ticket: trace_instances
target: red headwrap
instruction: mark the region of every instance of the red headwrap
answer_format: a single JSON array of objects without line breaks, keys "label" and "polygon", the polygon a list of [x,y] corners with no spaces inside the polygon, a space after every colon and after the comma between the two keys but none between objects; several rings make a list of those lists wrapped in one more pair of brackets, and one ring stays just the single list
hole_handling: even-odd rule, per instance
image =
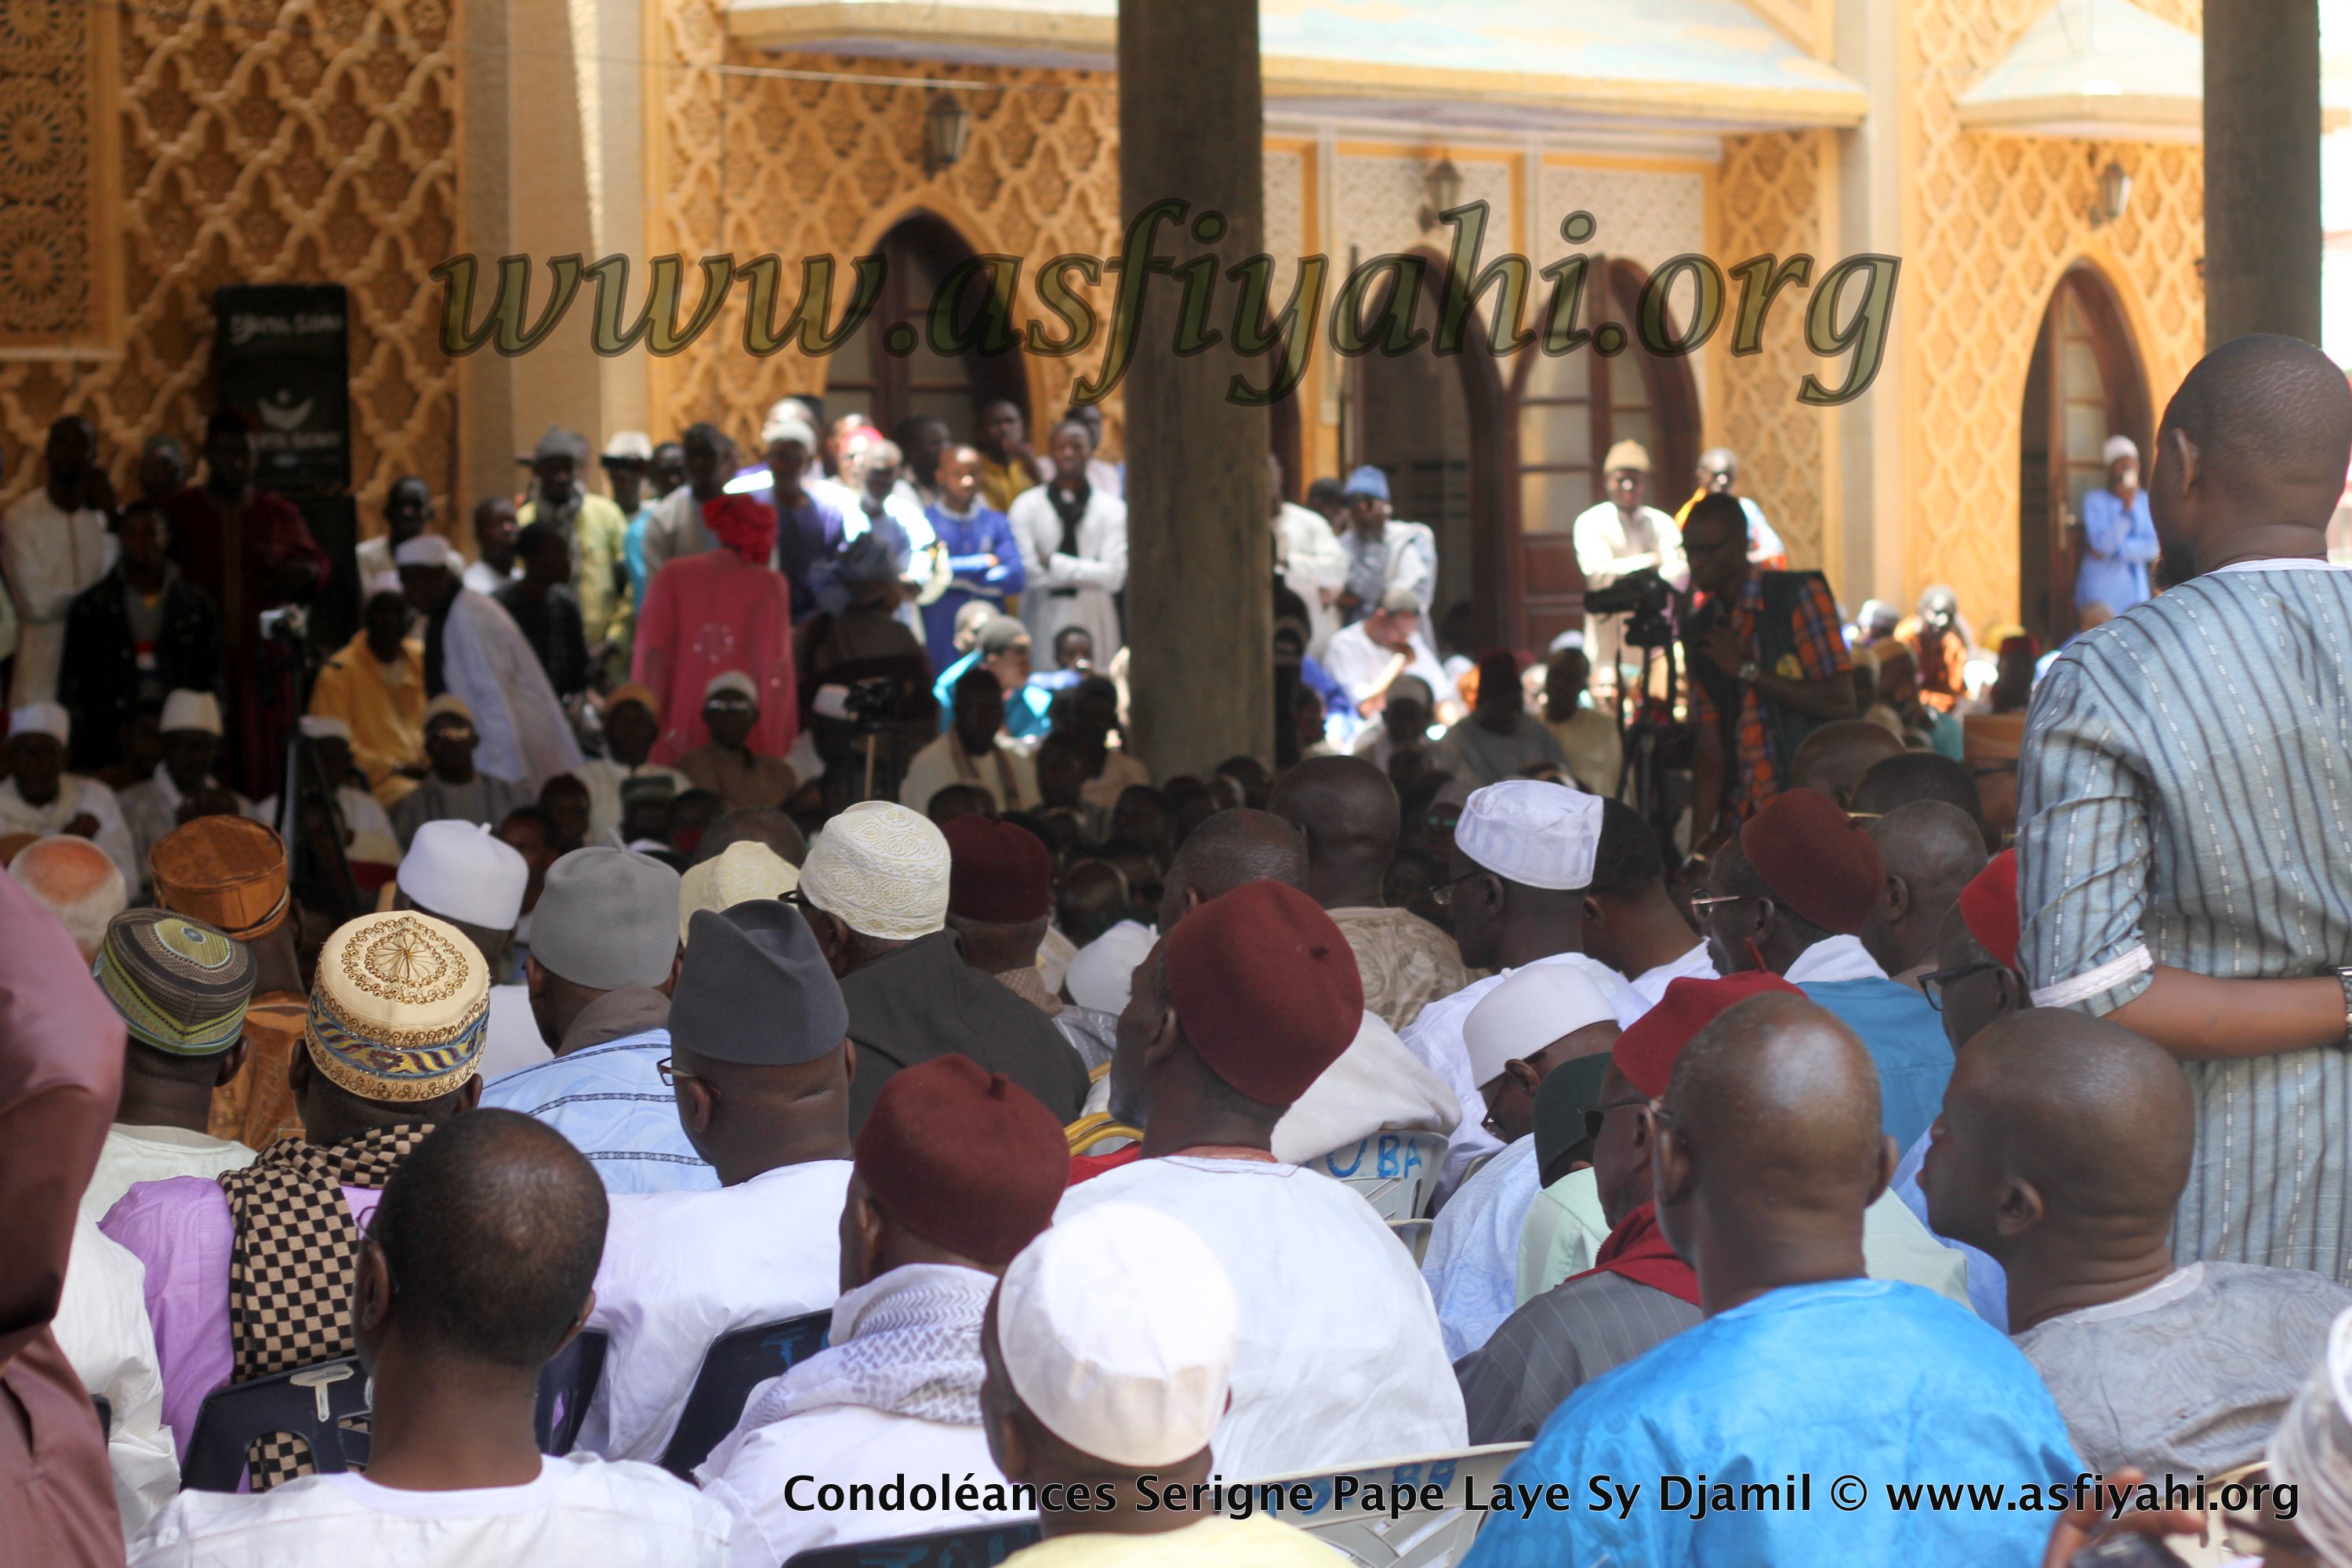
[{"label": "red headwrap", "polygon": [[1740,848],[1772,896],[1799,915],[1832,934],[1856,934],[1885,891],[1885,868],[1875,846],[1856,823],[1827,795],[1810,788],[1783,791],[1755,813],[1740,831]]},{"label": "red headwrap", "polygon": [[1052,856],[1044,842],[1022,827],[973,813],[954,819],[942,831],[952,855],[948,910],[961,918],[1003,924],[1020,924],[1039,919],[1049,911],[1052,894]]},{"label": "red headwrap", "polygon": [[1267,1104],[1286,1106],[1297,1100],[1350,1045],[1363,1022],[1363,993],[1352,949],[1328,916],[1303,892],[1284,884],[1264,879],[1244,885],[1192,910],[1166,939],[1164,963],[1169,991],[1186,1039],[1216,1074],[1243,1094]]},{"label": "red headwrap", "polygon": [[773,550],[778,521],[772,509],[745,495],[722,495],[702,503],[704,524],[720,542],[750,562],[765,564]]},{"label": "red headwrap", "polygon": [[1654,1099],[1665,1093],[1675,1060],[1695,1035],[1727,1009],[1754,995],[1774,994],[1803,996],[1802,990],[1778,975],[1759,970],[1719,979],[1680,978],[1669,983],[1659,1002],[1620,1034],[1612,1049],[1612,1062],[1638,1092]]},{"label": "red headwrap", "polygon": [[2016,970],[2021,934],[2021,918],[2015,849],[2007,848],[1992,858],[1984,868],[1961,891],[1957,901],[1966,928],[1989,954],[2011,971]]},{"label": "red headwrap", "polygon": [[926,1240],[989,1267],[1003,1267],[1049,1225],[1068,1177],[1068,1145],[1060,1121],[1042,1103],[1002,1074],[992,1074],[968,1057],[950,1053],[893,1073],[885,1082],[855,1142],[855,1172],[877,1205],[896,1221]]},{"label": "red headwrap", "polygon": [[1591,1273],[1612,1272],[1697,1306],[1701,1304],[1696,1273],[1668,1244],[1656,1221],[1654,1202],[1643,1204],[1625,1215],[1599,1248]]}]

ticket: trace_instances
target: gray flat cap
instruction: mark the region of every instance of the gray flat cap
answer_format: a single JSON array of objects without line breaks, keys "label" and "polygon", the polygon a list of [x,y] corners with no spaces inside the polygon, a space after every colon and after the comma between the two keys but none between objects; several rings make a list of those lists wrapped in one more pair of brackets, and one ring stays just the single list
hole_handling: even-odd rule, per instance
[{"label": "gray flat cap", "polygon": [[530,952],[542,967],[568,982],[605,992],[630,984],[656,986],[668,978],[677,950],[677,915],[680,874],[649,857],[615,848],[593,847],[571,851],[550,866],[531,921]]},{"label": "gray flat cap", "polygon": [[721,910],[698,910],[691,916],[686,958],[667,1022],[673,1047],[702,1058],[753,1066],[791,1066],[814,1061],[841,1047],[849,1026],[845,1001],[812,931],[795,910],[778,900],[755,900]]}]

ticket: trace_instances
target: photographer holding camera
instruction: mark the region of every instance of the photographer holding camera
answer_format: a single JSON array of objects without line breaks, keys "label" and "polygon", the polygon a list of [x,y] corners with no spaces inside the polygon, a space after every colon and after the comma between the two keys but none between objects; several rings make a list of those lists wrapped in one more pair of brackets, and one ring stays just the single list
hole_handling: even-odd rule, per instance
[{"label": "photographer holding camera", "polygon": [[803,679],[802,699],[816,750],[825,764],[825,797],[831,810],[865,797],[895,801],[906,763],[939,735],[929,656],[896,613],[906,585],[889,551],[871,531],[845,544],[835,563],[835,574],[849,599],[838,615],[822,611],[796,629]]},{"label": "photographer holding camera", "polygon": [[1803,738],[1822,722],[1853,716],[1855,700],[1849,658],[1834,601],[1820,572],[1765,572],[1748,563],[1747,520],[1736,498],[1717,493],[1694,504],[1682,533],[1693,589],[1706,601],[1687,622],[1685,637],[1692,679],[1691,723],[1696,734],[1692,849],[1702,855],[1785,786],[1788,767]]},{"label": "photographer holding camera", "polygon": [[1650,572],[1679,590],[1686,584],[1686,572],[1679,531],[1673,517],[1646,503],[1651,459],[1639,442],[1621,438],[1609,448],[1602,461],[1607,499],[1580,513],[1572,524],[1573,545],[1588,596],[1584,642],[1596,673],[1604,675],[1612,693],[1643,659],[1637,648],[1628,647],[1624,626],[1608,618],[1610,612],[1591,603],[1591,596],[1636,574]]}]

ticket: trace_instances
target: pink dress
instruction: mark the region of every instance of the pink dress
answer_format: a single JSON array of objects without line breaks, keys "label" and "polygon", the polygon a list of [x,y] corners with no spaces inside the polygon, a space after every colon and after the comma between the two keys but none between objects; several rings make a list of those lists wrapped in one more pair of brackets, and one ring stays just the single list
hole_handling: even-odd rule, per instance
[{"label": "pink dress", "polygon": [[752,752],[781,756],[790,748],[798,731],[796,683],[793,658],[789,584],[783,574],[766,565],[747,563],[731,549],[720,548],[666,563],[650,583],[635,633],[634,677],[660,699],[662,728],[652,758],[668,765],[709,740],[701,714],[708,681],[730,670],[741,670],[753,680],[761,713],[747,742]]}]

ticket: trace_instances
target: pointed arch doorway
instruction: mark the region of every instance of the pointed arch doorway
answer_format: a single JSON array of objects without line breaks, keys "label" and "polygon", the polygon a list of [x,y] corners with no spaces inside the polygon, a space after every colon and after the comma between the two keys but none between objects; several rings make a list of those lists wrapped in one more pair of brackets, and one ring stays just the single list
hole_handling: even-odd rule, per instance
[{"label": "pointed arch doorway", "polygon": [[2130,437],[2141,454],[2144,475],[2152,449],[2152,411],[2141,359],[2115,290],[2096,267],[2082,261],[2062,276],[2045,310],[2026,379],[2021,416],[2019,531],[2019,619],[2049,648],[2078,629],[2073,587],[2082,557],[2081,507],[2084,496],[2106,482],[2101,448],[2114,434]]}]

